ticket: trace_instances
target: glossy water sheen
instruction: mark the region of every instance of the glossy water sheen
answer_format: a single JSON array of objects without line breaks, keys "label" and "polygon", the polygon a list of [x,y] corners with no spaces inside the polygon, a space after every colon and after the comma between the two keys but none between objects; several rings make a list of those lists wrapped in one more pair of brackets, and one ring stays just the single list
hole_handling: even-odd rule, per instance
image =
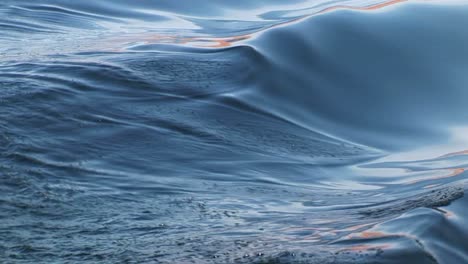
[{"label": "glossy water sheen", "polygon": [[148,262],[163,263],[466,263],[468,258],[467,197],[463,197],[468,165],[468,47],[468,7],[462,2],[363,1],[261,0],[178,0],[111,0],[89,1],[43,0],[2,0],[0,6],[0,263]]}]

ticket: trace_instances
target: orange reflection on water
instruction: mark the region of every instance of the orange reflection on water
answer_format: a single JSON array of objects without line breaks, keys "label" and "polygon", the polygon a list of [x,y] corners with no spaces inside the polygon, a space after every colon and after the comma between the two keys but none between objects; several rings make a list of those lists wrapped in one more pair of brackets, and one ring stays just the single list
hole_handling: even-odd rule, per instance
[{"label": "orange reflection on water", "polygon": [[363,238],[378,238],[388,236],[388,235],[383,232],[375,231],[365,231],[358,234]]},{"label": "orange reflection on water", "polygon": [[429,184],[431,185],[427,185],[422,188],[426,189],[429,189],[437,187],[441,185],[442,184]]},{"label": "orange reflection on water", "polygon": [[202,47],[218,48],[227,47],[232,45],[232,43],[240,41],[249,39],[252,36],[250,35],[241,35],[239,36],[235,36],[227,38],[222,39],[224,38],[216,39],[218,38],[208,39],[208,40],[216,43],[208,46],[204,46]]},{"label": "orange reflection on water", "polygon": [[249,34],[237,35],[225,37],[201,37],[193,36],[167,35],[152,34],[147,36],[127,36],[114,39],[114,41],[122,43],[129,43],[142,42],[146,44],[157,43],[163,43],[188,45],[205,48],[223,48],[231,46],[237,42],[247,40],[260,33],[269,29],[294,23],[306,19],[315,15],[329,12],[341,9],[345,9],[365,11],[371,11],[381,9],[393,5],[409,1],[410,0],[391,0],[363,7],[356,7],[343,5],[339,5],[326,8],[314,14],[307,15],[284,22],[278,23]]},{"label": "orange reflection on water", "polygon": [[268,29],[294,23],[310,17],[319,14],[321,14],[341,9],[348,9],[352,10],[369,11],[376,10],[396,4],[409,1],[407,0],[391,0],[364,7],[356,7],[341,5],[330,7],[313,14],[290,20],[290,21],[279,23],[256,32],[249,34],[237,36],[233,36],[225,38],[200,38],[196,40],[203,41],[210,41],[216,44],[205,46],[200,47],[218,48],[231,46],[234,43],[239,41],[248,39],[259,33]]},{"label": "orange reflection on water", "polygon": [[200,37],[189,37],[179,36],[165,35],[153,34],[149,36],[127,36],[116,38],[111,41],[114,41],[124,43],[132,43],[136,42],[146,44],[168,44],[189,45],[197,47],[212,48],[219,48],[231,46],[235,42],[246,40],[252,36],[250,35],[242,35],[222,38]]},{"label": "orange reflection on water", "polygon": [[[397,234],[389,234],[384,232],[378,231],[364,231],[359,233],[353,234],[347,236],[347,239],[375,239],[389,237],[400,237],[405,235]],[[387,249],[392,247],[390,243],[376,244],[375,242],[371,244],[360,244],[349,247],[344,249],[343,251],[361,251],[376,250],[380,250]]]},{"label": "orange reflection on water", "polygon": [[406,2],[409,0],[390,0],[392,1],[388,1],[372,5],[364,7],[356,7],[341,5],[330,7],[323,10],[318,13],[323,13],[335,10],[342,9],[346,9],[357,10],[366,11],[377,10],[386,7],[396,4]]},{"label": "orange reflection on water", "polygon": [[468,155],[468,150],[464,150],[462,151],[454,152],[443,155],[438,158],[444,158],[463,155]]},{"label": "orange reflection on water", "polygon": [[442,213],[443,213],[446,218],[455,219],[459,218],[458,217],[453,211],[451,211],[446,208],[437,208],[437,212],[438,211]]},{"label": "orange reflection on water", "polygon": [[453,212],[445,209],[446,210],[442,210],[444,211],[444,215],[448,218],[450,218],[454,219],[459,217]]},{"label": "orange reflection on water", "polygon": [[380,250],[392,248],[390,244],[374,245],[370,245],[360,244],[362,245],[357,245],[346,248],[345,250],[350,251],[361,251],[372,250],[376,250],[380,249]]},{"label": "orange reflection on water", "polygon": [[347,239],[371,239],[388,237],[401,236],[397,234],[388,234],[381,231],[362,231],[364,232],[354,233],[346,236]]},{"label": "orange reflection on water", "polygon": [[[436,175],[431,177],[420,179],[416,179],[411,181],[405,184],[412,184],[424,181],[441,179],[453,177],[457,176],[465,172],[465,168],[449,168],[451,169],[447,169],[451,172],[448,174]],[[427,187],[426,185],[425,189]]]}]

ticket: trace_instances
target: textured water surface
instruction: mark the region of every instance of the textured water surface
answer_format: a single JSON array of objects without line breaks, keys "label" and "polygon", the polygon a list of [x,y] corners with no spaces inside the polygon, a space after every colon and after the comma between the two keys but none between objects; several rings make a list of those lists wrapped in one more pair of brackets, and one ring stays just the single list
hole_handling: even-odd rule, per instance
[{"label": "textured water surface", "polygon": [[308,0],[216,1],[212,0],[150,1],[111,0],[89,1],[44,0],[5,0],[0,3],[0,262],[5,263],[366,263],[467,263],[468,256],[467,199],[464,195],[468,164],[468,88],[468,30],[468,7],[464,2],[404,1],[317,1]]}]

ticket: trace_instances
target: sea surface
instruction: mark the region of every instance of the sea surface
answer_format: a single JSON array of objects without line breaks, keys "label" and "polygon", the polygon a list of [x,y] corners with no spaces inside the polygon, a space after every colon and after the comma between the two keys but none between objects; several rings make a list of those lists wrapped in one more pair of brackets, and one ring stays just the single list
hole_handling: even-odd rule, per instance
[{"label": "sea surface", "polygon": [[468,263],[468,197],[464,195],[468,172],[468,1],[296,0],[76,0],[0,0],[0,263],[442,263],[451,264]]}]

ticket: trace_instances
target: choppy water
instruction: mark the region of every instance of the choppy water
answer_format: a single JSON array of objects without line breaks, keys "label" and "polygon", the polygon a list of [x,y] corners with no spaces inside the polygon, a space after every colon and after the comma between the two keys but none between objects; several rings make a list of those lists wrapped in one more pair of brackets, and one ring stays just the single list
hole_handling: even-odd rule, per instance
[{"label": "choppy water", "polygon": [[463,2],[363,1],[261,0],[221,0],[140,1],[120,0],[80,1],[54,0],[3,0],[0,4],[0,254],[1,263],[121,263],[468,263],[467,199],[464,195],[468,164],[468,47],[468,6]]}]

